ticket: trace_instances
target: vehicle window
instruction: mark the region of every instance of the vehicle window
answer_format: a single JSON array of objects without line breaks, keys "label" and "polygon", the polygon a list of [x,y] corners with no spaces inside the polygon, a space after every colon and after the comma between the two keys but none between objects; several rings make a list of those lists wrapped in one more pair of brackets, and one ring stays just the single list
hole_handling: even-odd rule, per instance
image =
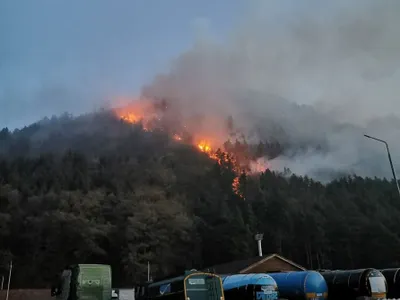
[{"label": "vehicle window", "polygon": [[374,293],[386,293],[386,287],[384,277],[369,277],[369,280],[371,288],[371,292]]}]

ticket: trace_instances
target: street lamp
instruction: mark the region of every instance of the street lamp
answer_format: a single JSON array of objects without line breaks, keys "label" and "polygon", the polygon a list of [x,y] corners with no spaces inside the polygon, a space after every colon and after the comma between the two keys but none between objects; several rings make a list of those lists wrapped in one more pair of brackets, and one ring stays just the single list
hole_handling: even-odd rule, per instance
[{"label": "street lamp", "polygon": [[261,257],[263,256],[262,251],[262,246],[263,234],[261,233],[257,233],[255,236],[255,240],[257,241],[258,247],[259,256]]},{"label": "street lamp", "polygon": [[387,142],[381,139],[364,134],[365,137],[385,144],[388,156],[389,161],[391,168],[393,176],[394,179],[396,184],[399,195],[400,197],[400,189],[397,178],[396,174],[392,161],[390,152],[389,147]]}]

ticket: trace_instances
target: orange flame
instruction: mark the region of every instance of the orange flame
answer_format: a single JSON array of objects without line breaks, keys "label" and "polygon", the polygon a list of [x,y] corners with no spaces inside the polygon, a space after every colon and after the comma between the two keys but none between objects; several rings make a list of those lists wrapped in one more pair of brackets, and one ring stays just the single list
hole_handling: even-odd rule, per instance
[{"label": "orange flame", "polygon": [[130,123],[136,123],[140,121],[142,119],[139,116],[132,113],[127,113],[129,114],[121,115],[121,119],[122,119],[127,122]]},{"label": "orange flame", "polygon": [[153,106],[150,102],[142,100],[136,100],[138,101],[130,102],[129,104],[122,107],[116,108],[114,110],[115,115],[119,117],[122,120],[128,123],[135,124],[142,123],[143,129],[147,131],[151,130],[150,122],[155,119],[159,119]]},{"label": "orange flame", "polygon": [[244,197],[240,190],[240,181],[239,176],[236,176],[233,181],[232,184],[232,189],[234,192],[235,193],[240,197],[244,199]]},{"label": "orange flame", "polygon": [[212,148],[208,142],[206,141],[200,141],[197,145],[197,146],[200,150],[200,151],[210,154],[212,152]]}]

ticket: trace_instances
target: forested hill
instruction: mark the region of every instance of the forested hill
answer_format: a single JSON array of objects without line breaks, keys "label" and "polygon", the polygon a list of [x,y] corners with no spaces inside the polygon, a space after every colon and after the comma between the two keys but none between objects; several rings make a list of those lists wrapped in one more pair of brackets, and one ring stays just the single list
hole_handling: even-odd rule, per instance
[{"label": "forested hill", "polygon": [[304,177],[267,171],[255,176],[241,175],[239,189],[244,199],[232,190],[232,182],[235,176],[231,159],[222,152],[217,153],[220,163],[192,146],[174,141],[163,130],[146,132],[138,125],[126,124],[106,113],[73,118],[67,115],[38,123],[13,133],[4,128],[0,134],[0,275],[5,273],[8,261],[12,258],[14,263],[12,287],[40,287],[48,285],[56,273],[67,263],[107,263],[113,265],[114,286],[129,285],[146,277],[147,261],[151,261],[153,276],[170,274],[189,268],[198,268],[257,255],[257,247],[253,237],[256,232],[264,232],[263,253],[279,253],[309,268],[334,268],[387,267],[400,265],[400,201],[393,183],[384,180],[355,177],[342,178],[325,185]]}]

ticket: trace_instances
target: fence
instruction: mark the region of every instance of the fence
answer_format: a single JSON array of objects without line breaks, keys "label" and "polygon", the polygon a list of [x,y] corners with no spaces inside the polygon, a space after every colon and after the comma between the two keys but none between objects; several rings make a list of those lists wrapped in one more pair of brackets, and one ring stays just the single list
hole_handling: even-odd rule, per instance
[{"label": "fence", "polygon": [[[13,290],[9,290],[9,300],[53,300],[55,299],[51,297],[49,289],[17,289]],[[6,290],[1,290],[0,293],[0,300],[2,300],[6,299]]]}]

